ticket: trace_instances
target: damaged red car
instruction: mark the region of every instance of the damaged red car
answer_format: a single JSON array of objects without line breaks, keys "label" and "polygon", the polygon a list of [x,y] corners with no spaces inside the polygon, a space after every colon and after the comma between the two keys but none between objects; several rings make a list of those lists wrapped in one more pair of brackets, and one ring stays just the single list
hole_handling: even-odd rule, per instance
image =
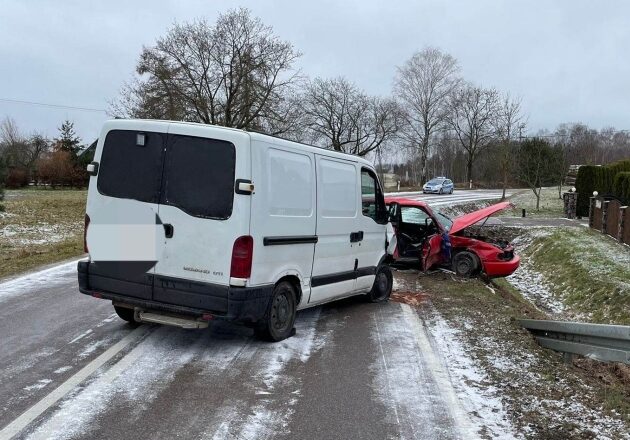
[{"label": "damaged red car", "polygon": [[510,202],[502,202],[453,219],[433,210],[425,202],[404,198],[390,197],[385,199],[388,207],[391,227],[388,231],[388,253],[391,261],[418,267],[424,271],[439,267],[449,268],[462,277],[470,277],[483,273],[489,277],[503,277],[511,275],[519,266],[520,258],[514,252],[514,247],[507,241],[484,235],[482,224],[492,215],[511,206]]}]

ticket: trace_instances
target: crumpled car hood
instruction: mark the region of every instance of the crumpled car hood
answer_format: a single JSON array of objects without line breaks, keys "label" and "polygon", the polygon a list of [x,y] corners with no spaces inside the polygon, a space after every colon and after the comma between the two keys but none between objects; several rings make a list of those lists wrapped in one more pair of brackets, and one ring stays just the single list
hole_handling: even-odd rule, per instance
[{"label": "crumpled car hood", "polygon": [[502,203],[495,204],[471,213],[455,218],[448,234],[454,234],[461,231],[469,226],[473,225],[497,212],[504,210],[512,206],[511,202],[500,202]]}]

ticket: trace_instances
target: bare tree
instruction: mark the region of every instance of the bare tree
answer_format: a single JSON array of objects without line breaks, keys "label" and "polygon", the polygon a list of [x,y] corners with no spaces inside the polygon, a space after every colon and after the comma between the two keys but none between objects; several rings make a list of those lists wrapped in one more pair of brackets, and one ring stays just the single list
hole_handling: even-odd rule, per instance
[{"label": "bare tree", "polygon": [[498,156],[503,182],[502,195],[502,199],[505,199],[506,191],[510,169],[514,161],[514,151],[515,147],[514,142],[515,138],[525,129],[526,123],[521,108],[521,100],[518,98],[511,98],[509,94],[506,94],[498,105],[497,114],[494,119],[496,135],[498,138]]},{"label": "bare tree", "polygon": [[152,47],[145,47],[136,68],[139,77],[124,87],[119,100],[112,105],[112,113],[135,117],[166,118],[200,122],[244,129],[273,128],[280,131],[287,129],[282,123],[289,108],[286,103],[300,77],[293,64],[300,55],[289,42],[283,41],[274,35],[272,28],[263,24],[260,19],[252,16],[249,10],[241,8],[219,16],[216,24],[212,25],[204,20],[176,25]]},{"label": "bare tree", "polygon": [[421,180],[425,181],[427,177],[426,163],[433,134],[443,126],[449,110],[448,105],[448,99],[460,82],[458,65],[456,59],[436,48],[428,47],[416,53],[402,66],[397,68],[397,72],[394,84],[394,92],[403,105],[405,122],[401,130],[401,136],[406,143],[418,150],[420,156]]},{"label": "bare tree", "polygon": [[516,156],[517,163],[516,170],[516,174],[519,180],[527,185],[533,192],[536,198],[536,210],[540,210],[540,199],[543,185],[554,182],[555,174],[554,170],[557,169],[558,153],[548,142],[540,138],[531,138],[519,144]]},{"label": "bare tree", "polygon": [[25,141],[25,139],[14,120],[8,117],[6,117],[0,124],[0,153],[4,152],[6,148],[11,145]]},{"label": "bare tree", "polygon": [[400,124],[400,109],[394,100],[368,96],[362,92],[353,84],[343,78],[338,78],[325,80],[317,78],[308,85],[304,101],[304,111],[306,119],[306,124],[312,134],[313,142],[327,148],[351,154],[363,156],[383,146],[385,142],[394,137]]},{"label": "bare tree", "polygon": [[473,165],[479,153],[488,147],[495,134],[495,119],[498,113],[499,94],[496,90],[467,85],[455,91],[450,101],[450,111],[447,118],[447,122],[467,155],[466,174],[467,181],[472,181]]},{"label": "bare tree", "polygon": [[40,134],[34,133],[30,137],[26,137],[19,129],[14,120],[7,118],[0,123],[0,154],[4,157],[7,164],[13,170],[19,169],[27,183],[31,178],[38,160],[50,147],[50,141]]}]

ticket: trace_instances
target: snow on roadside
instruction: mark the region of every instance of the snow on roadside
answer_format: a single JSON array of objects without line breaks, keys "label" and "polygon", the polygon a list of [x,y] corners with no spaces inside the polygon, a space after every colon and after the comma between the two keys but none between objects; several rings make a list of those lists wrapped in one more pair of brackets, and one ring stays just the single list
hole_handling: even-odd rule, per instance
[{"label": "snow on roadside", "polygon": [[[523,297],[540,309],[546,312],[558,315],[564,313],[565,307],[562,301],[554,297],[552,292],[553,288],[543,276],[543,275],[532,268],[531,255],[526,258],[522,258],[520,265],[517,271],[506,279],[510,284],[520,291]],[[546,228],[530,229],[530,234],[525,234],[515,238],[512,242],[519,253],[529,247],[536,238],[550,235],[554,229]]]},{"label": "snow on roadside", "polygon": [[[325,344],[328,338],[328,333],[316,335],[316,328],[321,312],[321,308],[314,308],[301,313],[296,321],[296,335],[277,344],[260,343],[258,347],[258,356],[256,362],[258,371],[254,378],[256,395],[263,396],[256,406],[249,408],[249,414],[240,426],[236,438],[251,439],[268,438],[278,431],[280,427],[287,427],[290,416],[294,413],[293,406],[297,403],[300,392],[299,384],[291,383],[292,379],[288,375],[282,374],[285,367],[292,361],[307,362],[311,355]],[[278,397],[274,395],[274,390],[281,387],[295,388],[288,397],[285,393],[279,393],[285,405],[271,405]],[[225,436],[221,433],[230,432],[230,425],[223,423],[213,435],[212,439],[225,438],[235,438],[231,436]],[[236,434],[232,431],[230,435]],[[281,406],[282,410],[277,409]]]},{"label": "snow on roadside", "polygon": [[376,373],[374,385],[380,399],[390,410],[391,423],[398,425],[401,438],[478,438],[482,436],[501,439],[517,438],[494,387],[488,386],[485,375],[466,356],[466,352],[458,341],[458,331],[451,328],[436,314],[428,323],[421,320],[415,309],[405,304],[399,304],[400,310],[395,307],[384,309],[375,318],[372,337],[380,351],[380,356],[370,368]]},{"label": "snow on roadside", "polygon": [[25,292],[29,292],[41,287],[49,287],[54,284],[67,281],[67,278],[71,276],[76,277],[77,263],[82,259],[72,260],[72,261],[55,266],[42,270],[17,277],[0,283],[0,302]]},{"label": "snow on roadside", "polygon": [[[252,393],[260,397],[255,405],[226,396],[222,405],[201,411],[199,423],[204,423],[206,432],[215,438],[234,438],[234,432],[238,431],[236,438],[265,438],[280,427],[286,425],[299,395],[299,384],[286,382],[292,380],[282,372],[291,362],[306,362],[312,354],[326,343],[327,334],[315,334],[321,309],[317,308],[300,313],[296,322],[297,335],[278,344],[271,344],[252,340],[247,330],[224,333],[220,330],[193,333],[168,327],[159,327],[117,362],[61,403],[57,411],[30,434],[29,439],[62,439],[89,436],[90,429],[96,428],[94,421],[108,406],[123,402],[131,402],[136,409],[129,417],[142,417],[142,411],[150,406],[161,393],[171,385],[182,368],[194,366],[199,376],[238,375],[240,370],[251,364],[255,374],[247,384],[253,388]],[[289,394],[274,392],[279,387],[294,387],[293,393]],[[270,407],[279,398],[283,400],[282,411]]]},{"label": "snow on roadside", "polygon": [[[480,427],[480,431],[492,438],[502,439],[521,438],[522,436],[516,434],[501,400],[501,391],[491,384],[490,379],[481,367],[468,355],[469,351],[461,341],[461,331],[449,326],[445,320],[434,310],[431,318],[427,323],[427,327],[435,344],[439,347],[439,352],[451,378],[452,383],[466,411],[477,419],[477,423]],[[512,368],[510,361],[506,359],[498,359],[495,361],[507,369]]]}]

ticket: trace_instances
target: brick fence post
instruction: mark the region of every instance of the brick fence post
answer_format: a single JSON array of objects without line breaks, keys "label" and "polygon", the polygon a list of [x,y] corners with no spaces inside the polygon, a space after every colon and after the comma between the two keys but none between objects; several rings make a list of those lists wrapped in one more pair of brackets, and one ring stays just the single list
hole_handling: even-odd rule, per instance
[{"label": "brick fence post", "polygon": [[629,211],[628,206],[623,206],[619,208],[619,215],[618,226],[617,237],[618,241],[623,242],[624,235],[624,231],[627,223],[630,222],[628,211]]},{"label": "brick fence post", "polygon": [[594,224],[594,211],[595,207],[596,199],[595,197],[590,197],[589,202],[589,227],[592,228]]},{"label": "brick fence post", "polygon": [[576,209],[577,193],[571,192],[563,193],[564,213],[565,217],[569,219],[576,219]]}]

